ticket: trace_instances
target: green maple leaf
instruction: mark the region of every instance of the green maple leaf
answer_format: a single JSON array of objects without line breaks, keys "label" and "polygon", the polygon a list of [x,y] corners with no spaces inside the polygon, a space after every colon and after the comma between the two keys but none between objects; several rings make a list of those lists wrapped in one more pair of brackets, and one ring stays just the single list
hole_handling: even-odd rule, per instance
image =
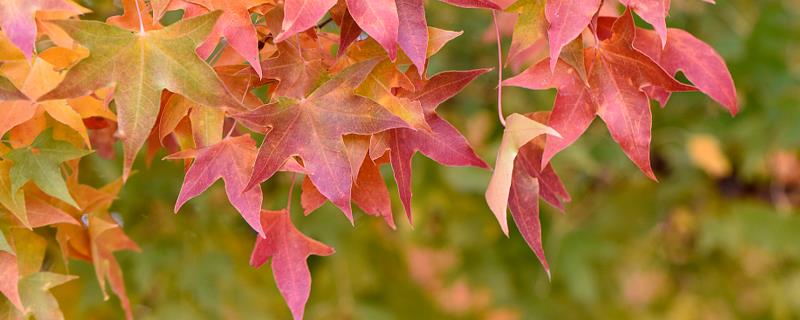
[{"label": "green maple leaf", "polygon": [[60,309],[58,302],[50,291],[53,288],[78,278],[77,276],[67,275],[48,272],[38,272],[20,279],[19,284],[19,289],[21,298],[30,315],[37,319],[64,319],[64,315]]},{"label": "green maple leaf", "polygon": [[119,131],[124,150],[124,177],[128,176],[136,154],[143,145],[156,121],[160,106],[160,98],[163,89],[180,94],[197,103],[213,107],[227,106],[237,108],[241,105],[228,92],[212,68],[197,56],[195,50],[207,37],[222,11],[215,11],[205,15],[181,21],[163,29],[144,32],[136,32],[95,21],[67,20],[54,22],[79,43],[89,49],[91,55],[71,68],[59,86],[43,96],[40,100],[73,98],[86,95],[99,88],[115,85],[114,99],[117,107]]},{"label": "green maple leaf", "polygon": [[11,194],[14,195],[27,181],[32,181],[44,192],[77,208],[78,206],[70,194],[60,169],[60,164],[65,161],[80,158],[91,153],[91,151],[79,149],[67,142],[52,139],[52,129],[48,129],[38,136],[30,146],[10,151],[4,157],[15,162],[10,170],[11,186]]},{"label": "green maple leaf", "polygon": [[508,59],[513,60],[519,54],[533,45],[539,40],[544,38],[547,28],[547,23],[544,12],[545,4],[545,0],[519,0],[505,10],[508,12],[518,13],[519,17],[514,27],[514,31],[512,35],[512,43],[509,49]]}]

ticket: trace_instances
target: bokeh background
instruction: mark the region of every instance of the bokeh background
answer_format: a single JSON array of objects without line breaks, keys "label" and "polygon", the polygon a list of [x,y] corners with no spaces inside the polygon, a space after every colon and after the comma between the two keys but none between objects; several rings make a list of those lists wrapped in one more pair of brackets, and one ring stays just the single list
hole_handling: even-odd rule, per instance
[{"label": "bokeh background", "polygon": [[[543,204],[543,241],[554,274],[550,280],[517,232],[505,238],[482,198],[491,172],[469,168],[444,168],[418,154],[414,162],[414,228],[405,221],[390,174],[384,174],[393,193],[398,231],[392,231],[380,220],[357,213],[355,228],[330,203],[306,218],[299,211],[299,194],[294,194],[294,221],[304,233],[336,248],[335,256],[310,258],[314,287],[306,310],[307,319],[764,319],[797,319],[800,313],[800,164],[800,0],[721,0],[714,6],[695,0],[675,0],[667,25],[686,29],[715,47],[727,61],[735,79],[743,111],[733,119],[721,107],[699,93],[676,94],[665,109],[654,108],[652,156],[660,183],[651,182],[637,170],[610,138],[602,124],[596,123],[578,143],[555,158],[555,166],[574,198],[563,214]],[[156,161],[148,168],[138,162],[138,173],[130,179],[113,209],[123,218],[125,231],[142,247],[143,253],[118,252],[136,316],[142,319],[288,319],[290,315],[275,286],[269,266],[257,270],[247,265],[255,235],[227,202],[220,183],[190,203],[177,215],[171,213],[184,173],[179,163]],[[430,26],[465,32],[431,61],[431,71],[497,66],[489,12],[461,9],[430,0],[427,8]],[[489,73],[439,109],[444,116],[462,130],[484,159],[493,161],[501,130],[494,114],[496,73]],[[115,319],[122,315],[115,297],[104,302],[90,264],[73,260],[69,269],[81,279],[53,289],[68,319]],[[509,87],[504,93],[506,112],[530,112],[550,109],[554,92],[534,92]],[[82,174],[99,185],[119,177],[121,164],[94,156],[83,162]],[[266,208],[285,207],[289,176],[279,176],[265,186]],[[86,18],[103,19],[122,10],[111,0],[78,0],[95,11]]]}]

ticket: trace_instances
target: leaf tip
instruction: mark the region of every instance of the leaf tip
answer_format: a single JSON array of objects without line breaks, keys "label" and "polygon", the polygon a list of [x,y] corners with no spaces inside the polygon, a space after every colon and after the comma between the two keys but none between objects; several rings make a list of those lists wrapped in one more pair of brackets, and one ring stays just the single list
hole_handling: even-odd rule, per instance
[{"label": "leaf tip", "polygon": [[415,227],[412,214],[411,215],[410,211],[408,212],[407,213],[407,219],[412,230],[415,230]]},{"label": "leaf tip", "polygon": [[277,43],[285,41],[291,34],[289,34],[288,35],[287,30],[282,30],[273,40],[273,42],[277,44]]},{"label": "leaf tip", "polygon": [[644,170],[645,175],[650,179],[655,182],[658,183],[659,181],[652,169],[647,168],[649,169],[645,171]]},{"label": "leaf tip", "polygon": [[546,134],[550,135],[551,136],[559,138],[563,138],[558,131],[549,126],[546,126]]},{"label": "leaf tip", "polygon": [[723,103],[723,106],[727,109],[729,113],[732,117],[736,117],[739,112],[741,111],[738,104],[736,95],[734,93],[732,100],[727,103]]},{"label": "leaf tip", "polygon": [[175,205],[173,209],[173,213],[176,214],[178,213],[185,202],[179,196],[179,199],[177,200]]}]

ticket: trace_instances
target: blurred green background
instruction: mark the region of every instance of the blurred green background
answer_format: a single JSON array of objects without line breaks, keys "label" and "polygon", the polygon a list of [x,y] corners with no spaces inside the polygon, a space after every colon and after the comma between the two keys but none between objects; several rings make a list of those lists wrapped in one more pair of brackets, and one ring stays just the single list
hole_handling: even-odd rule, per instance
[{"label": "blurred green background", "polygon": [[[482,198],[490,173],[476,168],[444,168],[418,154],[414,162],[414,228],[405,221],[390,173],[383,172],[393,193],[398,231],[390,231],[380,219],[357,214],[355,228],[330,203],[306,218],[299,213],[299,194],[295,193],[294,221],[304,233],[336,248],[335,256],[310,258],[314,285],[306,311],[307,319],[731,319],[800,319],[800,219],[797,208],[800,196],[800,0],[723,0],[712,6],[696,0],[674,0],[668,25],[685,29],[714,46],[727,61],[736,82],[743,111],[733,119],[717,104],[699,93],[676,94],[664,110],[654,107],[653,158],[660,183],[651,182],[637,170],[610,138],[602,124],[596,123],[577,144],[555,158],[555,166],[574,198],[563,215],[544,204],[542,214],[545,248],[553,273],[551,282],[518,233],[505,238]],[[227,202],[220,182],[176,215],[171,212],[184,174],[179,164],[157,161],[131,178],[114,207],[124,220],[124,230],[143,248],[143,253],[118,253],[136,316],[141,319],[289,319],[289,312],[275,286],[269,266],[254,270],[247,264],[255,235]],[[497,66],[494,39],[484,37],[492,22],[489,12],[455,8],[436,1],[428,1],[429,25],[466,32],[431,61],[431,71]],[[501,132],[494,113],[496,72],[481,78],[461,94],[438,109],[466,135],[484,159],[492,163]],[[70,268],[81,279],[53,289],[68,319],[111,319],[123,316],[115,297],[104,303],[90,264],[72,261]],[[554,92],[534,92],[513,88],[505,91],[506,112],[530,112],[550,109]],[[102,184],[119,177],[121,164],[93,156],[84,162],[82,173]],[[289,176],[279,176],[265,186],[265,208],[278,209],[285,205]],[[101,19],[120,11],[111,0],[78,0],[95,11],[88,18]]]}]

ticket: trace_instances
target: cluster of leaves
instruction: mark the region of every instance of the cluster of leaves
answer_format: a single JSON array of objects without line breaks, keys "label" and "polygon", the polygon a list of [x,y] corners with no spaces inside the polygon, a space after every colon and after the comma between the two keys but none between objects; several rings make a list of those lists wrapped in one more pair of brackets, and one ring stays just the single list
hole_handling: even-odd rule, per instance
[{"label": "cluster of leaves", "polygon": [[[389,192],[379,169],[385,163],[391,167],[407,218],[411,221],[411,159],[417,151],[446,166],[487,167],[456,128],[437,114],[436,108],[489,69],[447,71],[428,77],[426,61],[460,33],[427,26],[422,0],[308,0],[302,1],[122,0],[124,13],[102,22],[75,19],[89,10],[67,0],[13,0],[0,5],[0,70],[1,134],[4,138],[0,177],[0,202],[7,211],[0,233],[1,291],[16,308],[17,317],[58,318],[61,314],[48,289],[73,277],[49,272],[43,264],[47,242],[33,229],[52,226],[63,257],[93,262],[102,289],[107,279],[129,318],[133,316],[114,251],[138,249],[107,209],[128,177],[139,150],[146,146],[149,162],[160,148],[172,154],[166,158],[185,162],[187,169],[175,211],[222,178],[229,201],[258,235],[250,264],[258,267],[270,260],[277,285],[296,319],[302,317],[312,281],[306,261],[310,255],[331,255],[335,250],[302,234],[290,220],[290,202],[283,210],[263,210],[261,185],[280,171],[303,175],[301,204],[306,215],[330,200],[353,223],[352,203],[395,228]],[[507,207],[522,234],[549,274],[541,242],[538,197],[559,208],[570,197],[548,161],[582,135],[596,114],[601,117],[622,149],[647,175],[655,179],[649,159],[651,117],[649,99],[665,104],[672,92],[700,90],[736,113],[736,94],[725,64],[712,48],[685,32],[665,27],[669,0],[621,0],[628,9],[619,17],[603,17],[601,7],[617,5],[610,1],[520,0],[507,7],[486,0],[441,0],[456,6],[518,13],[507,63],[534,61],[532,68],[499,84],[539,90],[557,88],[558,94],[552,112],[504,116],[499,102],[500,117],[506,128],[485,198],[507,235]],[[99,189],[78,182],[78,161],[92,150],[110,158],[118,140],[123,148],[123,172],[120,180]],[[339,26],[338,34],[324,31],[318,24],[326,15]],[[636,27],[631,10],[654,26],[655,32]],[[165,13],[175,11],[183,13],[179,22],[162,24]],[[692,86],[673,78],[681,70]],[[253,134],[265,136],[259,148]]]}]

